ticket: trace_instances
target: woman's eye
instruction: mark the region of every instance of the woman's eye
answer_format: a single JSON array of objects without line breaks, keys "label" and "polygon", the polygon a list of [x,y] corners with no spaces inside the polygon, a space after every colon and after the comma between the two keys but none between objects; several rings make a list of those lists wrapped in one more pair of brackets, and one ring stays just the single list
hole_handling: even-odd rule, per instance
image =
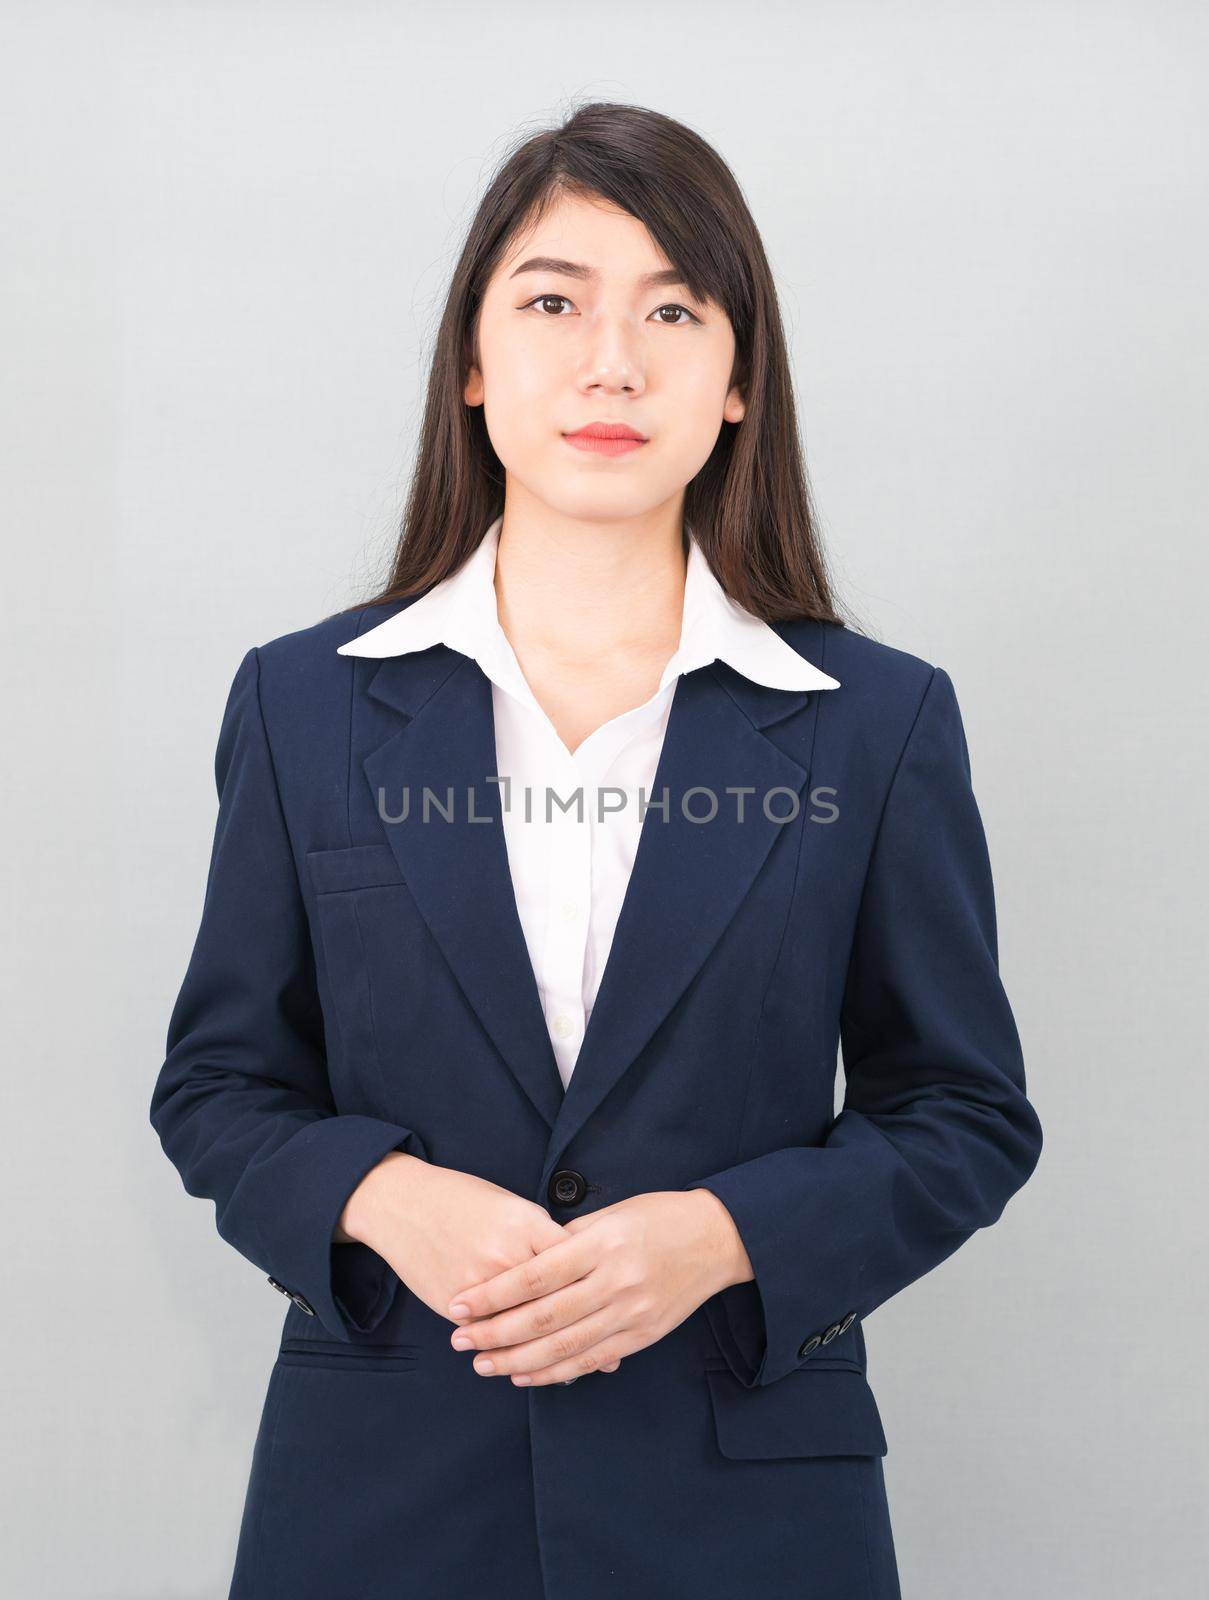
[{"label": "woman's eye", "polygon": [[532,301],[527,303],[522,309],[528,309],[529,307],[538,305],[545,306],[552,302],[570,305],[571,303],[567,297],[551,294],[538,296]]},{"label": "woman's eye", "polygon": [[[700,320],[688,308],[677,304],[670,304],[659,307],[652,315],[658,317],[662,326],[683,326],[684,322],[664,320],[662,313],[667,311],[682,312],[692,323]],[[519,309],[528,309],[536,307],[560,306],[571,306],[572,302],[565,296],[554,294],[539,295]],[[539,314],[555,320],[564,313],[557,310],[552,313],[544,309]]]}]

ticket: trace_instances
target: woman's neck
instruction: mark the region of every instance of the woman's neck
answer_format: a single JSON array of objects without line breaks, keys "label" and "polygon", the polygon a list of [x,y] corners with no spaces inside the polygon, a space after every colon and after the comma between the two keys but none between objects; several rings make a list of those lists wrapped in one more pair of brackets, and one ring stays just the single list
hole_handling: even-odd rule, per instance
[{"label": "woman's neck", "polygon": [[662,509],[650,517],[623,522],[591,523],[556,517],[543,508],[534,516],[527,509],[516,515],[506,511],[497,549],[495,588],[499,623],[523,664],[525,657],[570,671],[589,668],[605,657],[670,658],[680,634],[686,566],[681,514],[667,515]]}]

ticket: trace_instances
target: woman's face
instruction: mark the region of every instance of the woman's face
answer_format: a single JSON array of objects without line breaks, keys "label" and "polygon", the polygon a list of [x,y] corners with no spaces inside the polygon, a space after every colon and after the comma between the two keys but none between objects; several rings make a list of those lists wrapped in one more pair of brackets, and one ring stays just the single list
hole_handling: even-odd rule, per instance
[{"label": "woman's face", "polygon": [[[712,453],[723,421],[738,422],[745,412],[740,389],[727,386],[736,350],[733,329],[724,310],[693,298],[655,245],[644,223],[604,202],[564,197],[537,226],[515,242],[489,281],[481,310],[479,337],[481,367],[471,367],[463,395],[468,405],[482,404],[489,438],[508,474],[538,500],[570,518],[605,521],[641,517],[678,498]],[[644,435],[646,442],[616,455],[575,448],[565,436],[593,422],[625,423]]]}]

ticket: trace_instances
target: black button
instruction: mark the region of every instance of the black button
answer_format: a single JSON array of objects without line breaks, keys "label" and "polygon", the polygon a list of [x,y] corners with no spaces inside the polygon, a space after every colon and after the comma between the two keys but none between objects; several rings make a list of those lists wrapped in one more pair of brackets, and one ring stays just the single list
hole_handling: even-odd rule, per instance
[{"label": "black button", "polygon": [[291,1296],[291,1291],[280,1282],[270,1275],[268,1281],[274,1288],[288,1297]]},{"label": "black button", "polygon": [[560,1169],[553,1174],[548,1185],[548,1196],[552,1203],[563,1206],[577,1205],[583,1198],[587,1191],[587,1183],[582,1175],[572,1169]]},{"label": "black button", "polygon": [[816,1333],[803,1343],[798,1352],[799,1358],[804,1358],[809,1356],[821,1343],[821,1336]]},{"label": "black button", "polygon": [[833,1323],[823,1332],[821,1340],[822,1344],[827,1345],[841,1330],[840,1323]]},{"label": "black button", "polygon": [[839,1331],[841,1334],[846,1331],[851,1324],[855,1317],[855,1311],[850,1311],[844,1318],[840,1325]]}]

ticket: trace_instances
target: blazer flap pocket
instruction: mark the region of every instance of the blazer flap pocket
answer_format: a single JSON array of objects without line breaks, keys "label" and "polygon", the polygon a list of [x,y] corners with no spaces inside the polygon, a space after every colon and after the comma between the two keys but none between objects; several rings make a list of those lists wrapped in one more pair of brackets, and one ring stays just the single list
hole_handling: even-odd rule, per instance
[{"label": "blazer flap pocket", "polygon": [[887,1445],[875,1397],[863,1373],[857,1367],[815,1366],[790,1373],[767,1386],[746,1387],[726,1369],[706,1369],[719,1449],[723,1455],[737,1460],[842,1455],[886,1455]]},{"label": "blazer flap pocket", "polygon": [[371,844],[331,850],[311,850],[306,856],[312,884],[317,894],[404,883],[396,856],[388,844]]}]

